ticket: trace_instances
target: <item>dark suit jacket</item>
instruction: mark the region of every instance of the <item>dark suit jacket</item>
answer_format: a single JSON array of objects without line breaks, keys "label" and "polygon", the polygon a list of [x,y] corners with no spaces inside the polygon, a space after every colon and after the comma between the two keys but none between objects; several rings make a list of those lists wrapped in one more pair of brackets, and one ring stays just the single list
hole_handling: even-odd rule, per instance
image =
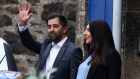
[{"label": "dark suit jacket", "polygon": [[114,51],[115,52],[111,52],[107,57],[107,66],[106,67],[102,65],[94,65],[96,64],[92,65],[91,65],[87,78],[88,79],[120,79],[121,75],[121,59],[119,53]]},{"label": "dark suit jacket", "polygon": [[[81,62],[82,58],[82,52],[81,48],[80,48],[72,43],[68,40],[66,40],[66,41],[61,48],[54,62],[53,67],[59,69],[52,75],[54,75],[54,79],[75,79],[77,74],[78,67]],[[39,73],[43,69],[46,63],[46,60],[50,52],[51,47],[52,47],[50,38],[48,37],[45,39],[43,43],[40,43],[34,40],[33,39],[28,30],[28,29],[24,31],[20,33],[21,32],[19,32],[21,40],[22,40],[23,45],[32,51],[33,51],[39,54],[39,60],[37,68],[37,77]]]}]

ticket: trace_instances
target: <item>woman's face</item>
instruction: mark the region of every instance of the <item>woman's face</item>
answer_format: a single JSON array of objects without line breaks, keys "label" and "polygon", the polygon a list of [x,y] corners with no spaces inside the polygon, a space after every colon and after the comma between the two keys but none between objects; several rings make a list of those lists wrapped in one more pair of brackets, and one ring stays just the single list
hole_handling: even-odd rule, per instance
[{"label": "woman's face", "polygon": [[83,33],[85,38],[86,44],[91,44],[92,42],[92,37],[90,32],[89,23],[86,27],[86,29],[84,33]]}]

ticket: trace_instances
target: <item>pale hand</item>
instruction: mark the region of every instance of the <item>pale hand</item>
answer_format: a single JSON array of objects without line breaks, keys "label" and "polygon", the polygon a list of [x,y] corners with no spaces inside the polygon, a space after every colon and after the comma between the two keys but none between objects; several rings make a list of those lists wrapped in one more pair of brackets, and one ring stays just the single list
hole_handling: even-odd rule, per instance
[{"label": "pale hand", "polygon": [[30,3],[28,10],[27,7],[27,2],[22,2],[22,7],[20,8],[19,4],[18,6],[19,14],[20,26],[25,26],[26,25],[28,20],[29,20],[32,15],[32,13],[29,14],[29,12],[31,8],[31,4]]}]

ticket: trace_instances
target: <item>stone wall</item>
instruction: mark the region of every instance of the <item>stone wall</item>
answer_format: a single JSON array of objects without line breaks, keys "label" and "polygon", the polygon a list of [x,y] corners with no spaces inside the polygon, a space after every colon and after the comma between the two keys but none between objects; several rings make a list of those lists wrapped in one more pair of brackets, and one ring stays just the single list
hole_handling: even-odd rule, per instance
[{"label": "stone wall", "polygon": [[78,0],[78,5],[77,14],[77,18],[75,19],[77,19],[76,23],[77,21],[76,34],[77,34],[76,39],[76,44],[80,46],[82,49],[83,47],[83,42],[84,40],[83,33],[88,22],[88,4],[89,0]]},{"label": "stone wall", "polygon": [[122,0],[123,2],[122,20],[122,39],[123,37],[122,46],[123,51],[122,53],[122,57],[123,65],[122,69],[123,73],[122,75],[122,79],[140,79],[140,57],[138,54],[137,56],[138,42],[138,38],[140,38],[140,1],[138,0],[134,0],[132,3],[132,0]]},{"label": "stone wall", "polygon": [[[63,14],[67,19],[68,21],[68,27],[69,33],[68,31],[68,36],[71,41],[75,43],[76,40],[76,38],[78,38],[79,40],[77,40],[79,42],[76,42],[80,47],[80,40],[79,37],[81,38],[83,36],[79,36],[80,35],[83,31],[83,29],[81,32],[81,28],[83,28],[84,24],[85,23],[84,20],[83,21],[82,20],[83,24],[78,24],[76,24],[76,21],[78,21],[78,23],[80,23],[82,18],[83,20],[85,15],[85,13],[84,11],[80,12],[78,17],[81,17],[80,20],[77,20],[77,10],[79,2],[81,1],[77,0],[46,0],[27,0],[28,4],[31,3],[32,5],[31,11],[33,14],[31,18],[28,23],[29,29],[34,39],[39,41],[42,42],[44,38],[48,35],[47,32],[46,22],[44,21],[46,17],[49,13],[56,12]],[[13,54],[15,58],[18,69],[21,72],[26,72],[29,68],[38,66],[37,65],[38,57],[38,55],[25,48],[21,43],[18,33],[17,29],[17,23],[19,22],[18,17],[18,9],[17,7],[19,3],[21,6],[22,1],[27,1],[25,0],[1,0],[0,3],[0,36],[8,42],[13,52]],[[78,33],[78,37],[77,35],[76,37],[76,33]],[[78,32],[79,30],[80,32]]]}]

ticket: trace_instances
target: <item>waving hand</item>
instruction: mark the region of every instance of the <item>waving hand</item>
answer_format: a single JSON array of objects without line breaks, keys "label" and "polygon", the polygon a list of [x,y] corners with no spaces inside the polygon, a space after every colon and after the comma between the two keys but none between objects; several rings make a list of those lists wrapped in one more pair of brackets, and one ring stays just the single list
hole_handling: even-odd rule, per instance
[{"label": "waving hand", "polygon": [[29,14],[29,12],[31,8],[31,3],[28,8],[27,10],[27,2],[22,2],[22,7],[20,8],[19,4],[18,6],[19,14],[20,26],[25,26],[26,25],[28,20],[29,20],[32,15],[32,13]]}]

